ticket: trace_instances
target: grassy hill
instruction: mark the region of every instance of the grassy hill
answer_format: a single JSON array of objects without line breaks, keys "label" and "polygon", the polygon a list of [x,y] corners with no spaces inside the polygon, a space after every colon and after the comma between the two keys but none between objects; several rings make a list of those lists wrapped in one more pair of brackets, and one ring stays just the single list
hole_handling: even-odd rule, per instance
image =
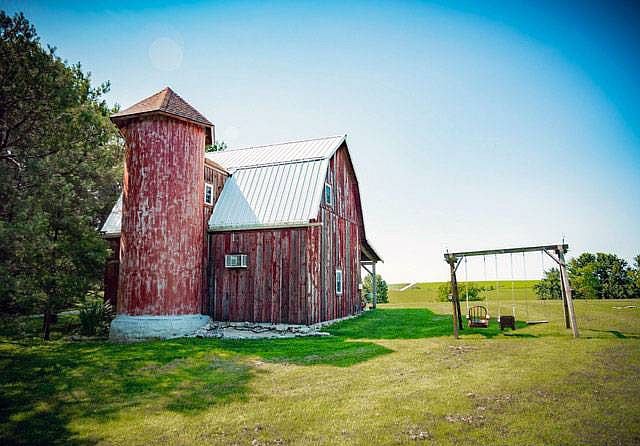
[{"label": "grassy hill", "polygon": [[[496,283],[495,281],[476,281],[470,282],[487,290],[481,293],[486,302],[499,301],[503,302],[530,300],[537,300],[533,287],[538,281],[536,280],[528,280],[524,281],[500,281]],[[423,305],[429,302],[436,302],[439,300],[438,295],[438,289],[444,284],[449,282],[421,282],[414,285],[404,291],[400,291],[406,284],[393,284],[389,286],[389,297],[390,303],[408,305]],[[464,300],[464,294],[460,297]]]}]

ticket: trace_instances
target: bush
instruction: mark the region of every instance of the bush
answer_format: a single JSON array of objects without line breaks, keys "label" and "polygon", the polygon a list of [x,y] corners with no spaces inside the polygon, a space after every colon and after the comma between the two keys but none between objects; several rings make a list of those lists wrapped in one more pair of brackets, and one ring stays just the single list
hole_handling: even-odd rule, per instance
[{"label": "bush", "polygon": [[[385,280],[381,276],[380,274],[376,274],[377,303],[388,303],[388,286]],[[372,279],[370,274],[365,276],[363,283],[363,289],[366,301],[371,304],[372,296]]]},{"label": "bush", "polygon": [[561,292],[560,273],[557,268],[553,268],[544,271],[544,278],[534,285],[534,290],[539,299],[543,300],[562,299]]},{"label": "bush", "polygon": [[[478,286],[473,283],[458,283],[458,289],[459,299],[466,301],[468,292],[468,301],[481,301],[485,299],[481,292],[488,291],[485,287]],[[451,287],[449,281],[439,286],[438,291],[439,302],[440,301],[444,302],[449,301],[449,296],[451,293]]]},{"label": "bush", "polygon": [[108,333],[109,326],[110,322],[113,318],[113,310],[111,305],[108,301],[104,301],[100,298],[90,298],[79,304],[78,303],[79,316],[81,328],[81,334],[88,336],[104,335]]}]

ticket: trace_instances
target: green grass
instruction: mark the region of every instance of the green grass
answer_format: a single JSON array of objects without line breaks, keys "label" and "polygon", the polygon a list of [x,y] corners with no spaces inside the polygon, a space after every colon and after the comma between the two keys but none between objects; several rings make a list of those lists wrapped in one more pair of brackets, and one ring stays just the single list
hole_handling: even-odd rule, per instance
[{"label": "green grass", "polygon": [[[564,327],[561,303],[516,299],[517,318],[549,319],[549,324],[527,326],[520,322],[518,330],[501,332],[493,322],[489,329],[464,329],[458,342],[451,337],[450,304],[427,298],[437,285],[419,283],[417,289],[390,293],[390,302],[361,317],[328,327],[331,337],[282,340],[236,341],[188,339],[120,345],[103,342],[70,342],[60,338],[47,344],[31,337],[38,329],[38,321],[8,320],[0,321],[0,444],[225,444],[489,444],[502,445],[525,444],[640,444],[640,309],[614,309],[626,305],[640,305],[632,301],[576,301],[581,338],[574,341]],[[11,329],[11,325],[23,327],[19,337]],[[503,306],[511,311],[510,295]]]}]

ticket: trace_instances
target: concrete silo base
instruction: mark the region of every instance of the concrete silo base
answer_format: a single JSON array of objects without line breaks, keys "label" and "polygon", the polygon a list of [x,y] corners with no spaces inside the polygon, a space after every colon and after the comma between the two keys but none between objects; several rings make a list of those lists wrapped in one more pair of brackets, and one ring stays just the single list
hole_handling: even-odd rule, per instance
[{"label": "concrete silo base", "polygon": [[115,319],[111,322],[109,337],[111,341],[118,342],[133,342],[146,340],[175,338],[187,336],[208,324],[211,320],[209,316],[198,314],[191,315],[146,316],[139,316],[117,315]]}]

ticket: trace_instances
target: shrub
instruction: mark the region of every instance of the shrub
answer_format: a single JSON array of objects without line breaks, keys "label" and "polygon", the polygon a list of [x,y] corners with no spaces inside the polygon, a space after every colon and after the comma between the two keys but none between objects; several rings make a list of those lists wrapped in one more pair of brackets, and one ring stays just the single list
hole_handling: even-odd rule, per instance
[{"label": "shrub", "polygon": [[89,298],[78,305],[80,323],[81,327],[81,333],[88,336],[103,335],[108,332],[109,324],[113,317],[113,310],[111,305],[108,301],[104,301],[100,298]]},{"label": "shrub", "polygon": [[[468,294],[468,301],[481,301],[485,299],[482,293],[488,290],[484,287],[478,286],[473,283],[458,283],[458,287],[459,299],[462,301],[467,299],[467,292]],[[440,301],[444,302],[449,301],[449,294],[451,294],[451,287],[449,282],[445,282],[438,289],[438,296]]]},{"label": "shrub", "polygon": [[[388,286],[385,280],[381,276],[380,274],[376,274],[377,303],[388,303]],[[371,275],[366,275],[363,282],[363,289],[367,302],[371,304],[372,296],[372,282]]]},{"label": "shrub", "polygon": [[544,277],[537,283],[533,287],[535,292],[539,299],[544,300],[561,299],[560,271],[556,268],[552,268],[544,271]]}]

